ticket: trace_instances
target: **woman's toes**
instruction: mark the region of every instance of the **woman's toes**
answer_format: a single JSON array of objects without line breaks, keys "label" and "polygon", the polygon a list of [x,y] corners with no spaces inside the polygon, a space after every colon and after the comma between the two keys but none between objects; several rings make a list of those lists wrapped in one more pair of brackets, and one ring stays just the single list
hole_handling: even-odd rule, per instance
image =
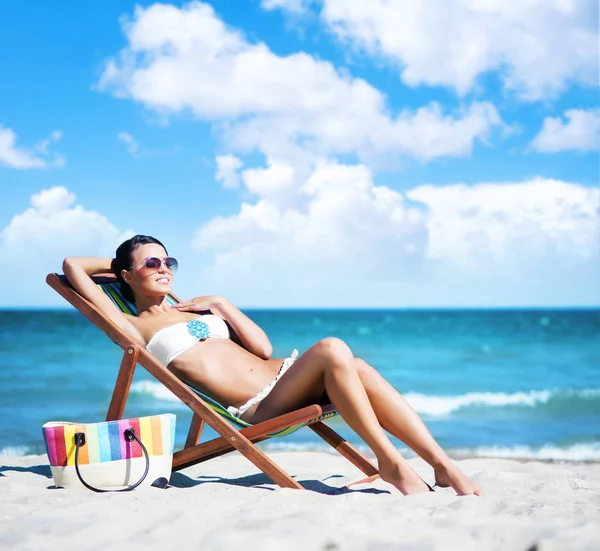
[{"label": "woman's toes", "polygon": [[480,496],[484,493],[481,487],[474,482],[463,473],[456,466],[452,465],[452,466],[436,469],[435,474],[436,485],[443,488],[447,487],[451,487],[456,491],[458,495],[476,495]]}]

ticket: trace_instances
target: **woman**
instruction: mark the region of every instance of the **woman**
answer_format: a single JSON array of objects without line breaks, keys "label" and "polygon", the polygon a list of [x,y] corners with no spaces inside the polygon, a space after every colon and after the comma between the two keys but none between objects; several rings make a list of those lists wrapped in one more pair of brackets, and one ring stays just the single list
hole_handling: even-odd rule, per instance
[{"label": "woman", "polygon": [[[137,235],[118,246],[115,259],[76,257],[64,259],[63,270],[70,283],[131,337],[144,346],[182,380],[229,407],[230,411],[252,424],[325,399],[330,400],[348,424],[369,446],[376,456],[382,479],[406,494],[425,492],[431,489],[407,463],[385,434],[384,429],[404,442],[433,467],[437,486],[453,487],[459,495],[482,494],[481,489],[455,466],[433,438],[419,417],[395,389],[370,366],[353,355],[349,347],[340,339],[329,337],[321,340],[297,358],[295,354],[284,360],[271,358],[272,347],[265,333],[225,298],[218,296],[201,296],[170,307],[164,297],[170,292],[177,261],[169,256],[161,242],[149,236]],[[138,316],[124,315],[93,282],[89,276],[110,271],[116,274],[124,294],[136,303]]]}]

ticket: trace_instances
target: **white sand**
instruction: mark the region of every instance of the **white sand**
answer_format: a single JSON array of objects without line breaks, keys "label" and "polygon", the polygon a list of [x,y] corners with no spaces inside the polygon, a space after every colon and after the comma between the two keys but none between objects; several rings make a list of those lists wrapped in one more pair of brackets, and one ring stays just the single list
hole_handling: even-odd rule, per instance
[{"label": "white sand", "polygon": [[[299,550],[371,550],[406,549],[422,551],[432,549],[524,551],[528,549],[566,551],[600,549],[600,464],[557,464],[488,459],[467,459],[457,463],[488,491],[485,497],[457,497],[450,488],[406,498],[381,481],[368,486],[353,486],[351,491],[338,490],[349,481],[360,478],[360,473],[341,456],[317,452],[273,452],[272,457],[312,491],[278,489],[237,452],[173,474],[169,490],[147,489],[117,495],[55,489],[43,455],[14,458],[0,457],[0,548],[13,550],[66,549],[179,549],[288,551]],[[416,458],[410,462],[427,482],[432,482],[432,472],[426,464]]]}]

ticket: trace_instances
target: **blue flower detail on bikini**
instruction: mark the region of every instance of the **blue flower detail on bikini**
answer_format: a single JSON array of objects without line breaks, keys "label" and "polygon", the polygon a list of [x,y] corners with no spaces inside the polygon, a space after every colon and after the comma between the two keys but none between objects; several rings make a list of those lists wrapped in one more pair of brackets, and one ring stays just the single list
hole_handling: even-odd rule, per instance
[{"label": "blue flower detail on bikini", "polygon": [[187,326],[188,332],[193,336],[197,338],[202,340],[208,338],[210,335],[210,329],[207,323],[197,319],[188,321]]}]

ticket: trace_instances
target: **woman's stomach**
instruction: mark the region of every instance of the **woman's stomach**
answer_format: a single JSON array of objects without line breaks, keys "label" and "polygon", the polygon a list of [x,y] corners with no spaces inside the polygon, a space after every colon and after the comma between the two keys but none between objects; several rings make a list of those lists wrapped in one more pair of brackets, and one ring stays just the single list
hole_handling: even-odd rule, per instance
[{"label": "woman's stomach", "polygon": [[284,359],[262,359],[249,352],[229,339],[209,339],[200,341],[181,354],[169,364],[168,369],[189,385],[226,406],[236,406],[244,403],[271,382],[277,375]]}]

